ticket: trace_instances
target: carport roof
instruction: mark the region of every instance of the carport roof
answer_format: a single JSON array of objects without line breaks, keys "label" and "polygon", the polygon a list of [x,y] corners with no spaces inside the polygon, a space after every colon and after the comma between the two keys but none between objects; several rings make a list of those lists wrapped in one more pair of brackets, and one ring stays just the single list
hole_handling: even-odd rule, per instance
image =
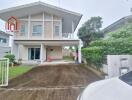
[{"label": "carport roof", "polygon": [[0,10],[0,18],[3,20],[7,21],[9,17],[10,18],[12,16],[14,16],[18,18],[24,17],[28,15],[32,15],[44,12],[46,12],[62,17],[64,23],[63,27],[64,25],[64,32],[67,33],[71,33],[72,31],[72,22],[74,22],[74,32],[79,23],[82,16],[82,14],[74,12],[58,7],[44,3],[39,1],[40,2],[36,2],[24,5],[19,6],[6,9]]},{"label": "carport roof", "polygon": [[43,44],[49,46],[68,46],[79,45],[79,41],[81,40],[78,39],[76,40],[15,40],[13,41],[17,44],[30,45],[38,45]]}]

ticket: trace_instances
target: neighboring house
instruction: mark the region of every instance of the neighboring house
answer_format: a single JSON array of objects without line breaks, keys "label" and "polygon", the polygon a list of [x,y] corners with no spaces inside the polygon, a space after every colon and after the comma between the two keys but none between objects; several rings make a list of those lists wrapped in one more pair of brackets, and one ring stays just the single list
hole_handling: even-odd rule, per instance
[{"label": "neighboring house", "polygon": [[132,71],[132,55],[107,55],[107,65],[103,65],[103,67],[102,71],[107,74],[107,78],[116,77],[121,75],[129,71]]},{"label": "neighboring house", "polygon": [[[131,64],[132,59],[132,55],[107,55],[107,64],[105,65],[104,63],[103,68],[103,70],[102,68],[103,72],[105,72],[108,76],[108,78],[119,76],[120,76],[123,71],[126,72],[127,72],[127,68],[130,72],[132,69],[132,62]],[[106,28],[102,30],[105,34],[104,40],[105,39],[106,39],[110,36],[108,35],[110,32],[114,32],[120,29],[121,28],[122,28],[126,25],[132,24],[132,15],[128,16],[127,16],[120,19],[107,27]]]},{"label": "neighboring house", "polygon": [[23,62],[30,62],[30,61],[34,62],[38,62],[40,61],[42,63],[48,59],[49,58],[53,60],[59,59],[63,59],[62,52],[63,46],[78,46],[78,61],[81,62],[81,47],[80,40],[78,39],[74,39],[74,32],[78,25],[82,16],[81,14],[70,11],[41,2],[36,2],[34,3],[28,4],[3,10],[0,11],[0,15],[1,19],[6,21],[12,16],[16,17],[20,22],[20,31],[14,34],[13,53],[15,56],[17,60],[22,59]]},{"label": "neighboring house", "polygon": [[132,22],[132,15],[130,15],[125,17],[124,17],[115,22],[108,26],[106,28],[102,30],[105,34],[105,37],[107,37],[107,33],[113,32],[128,24],[131,24]]},{"label": "neighboring house", "polygon": [[9,47],[9,38],[11,35],[2,31],[0,31],[0,58],[3,58],[4,57],[6,53],[11,51],[11,47]]}]

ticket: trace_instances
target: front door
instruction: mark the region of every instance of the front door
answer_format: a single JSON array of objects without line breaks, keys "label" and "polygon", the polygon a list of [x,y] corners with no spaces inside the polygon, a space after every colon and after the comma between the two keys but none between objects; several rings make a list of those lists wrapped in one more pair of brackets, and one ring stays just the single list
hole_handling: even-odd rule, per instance
[{"label": "front door", "polygon": [[28,56],[29,60],[39,60],[40,58],[40,48],[28,48]]}]

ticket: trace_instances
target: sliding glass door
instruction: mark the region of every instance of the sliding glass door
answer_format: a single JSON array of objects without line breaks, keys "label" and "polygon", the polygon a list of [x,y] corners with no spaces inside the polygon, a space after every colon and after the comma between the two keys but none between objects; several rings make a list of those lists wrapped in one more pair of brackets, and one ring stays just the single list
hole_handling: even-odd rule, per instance
[{"label": "sliding glass door", "polygon": [[28,48],[28,56],[29,60],[39,60],[40,58],[40,48]]}]

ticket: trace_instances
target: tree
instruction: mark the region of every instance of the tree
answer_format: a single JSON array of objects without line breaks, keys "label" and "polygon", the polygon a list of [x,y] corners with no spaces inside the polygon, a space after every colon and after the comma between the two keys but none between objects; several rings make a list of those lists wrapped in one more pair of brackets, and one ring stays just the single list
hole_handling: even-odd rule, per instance
[{"label": "tree", "polygon": [[125,26],[124,27],[117,30],[113,32],[109,33],[109,37],[107,39],[103,39],[97,40],[90,42],[89,47],[85,48],[82,49],[82,54],[83,58],[85,58],[86,59],[88,63],[93,63],[91,64],[97,65],[95,66],[99,68],[103,65],[102,64],[106,63],[106,56],[109,55],[132,55],[132,24]]},{"label": "tree", "polygon": [[84,23],[80,29],[78,30],[78,34],[79,38],[83,41],[84,45],[84,47],[88,46],[91,41],[93,40],[100,39],[98,38],[103,37],[103,35],[100,30],[100,29],[102,26],[102,18],[98,16],[99,17],[91,17],[91,19],[90,19]]}]

